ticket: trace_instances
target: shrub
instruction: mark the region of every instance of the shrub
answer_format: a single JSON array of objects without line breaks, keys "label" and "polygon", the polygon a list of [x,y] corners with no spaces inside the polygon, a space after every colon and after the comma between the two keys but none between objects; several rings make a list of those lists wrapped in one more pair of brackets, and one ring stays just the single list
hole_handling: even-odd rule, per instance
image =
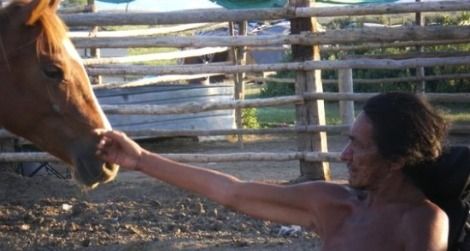
[{"label": "shrub", "polygon": [[254,128],[252,129],[260,128],[260,125],[257,118],[256,112],[256,108],[246,108],[242,110],[242,119],[243,123],[242,124],[244,128]]}]

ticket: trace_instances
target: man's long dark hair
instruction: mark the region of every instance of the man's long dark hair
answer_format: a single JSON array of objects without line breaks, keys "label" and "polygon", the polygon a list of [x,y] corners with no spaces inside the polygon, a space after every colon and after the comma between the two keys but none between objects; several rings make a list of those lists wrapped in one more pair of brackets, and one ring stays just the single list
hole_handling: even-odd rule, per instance
[{"label": "man's long dark hair", "polygon": [[377,95],[369,99],[364,105],[363,110],[366,116],[371,120],[373,127],[373,137],[378,147],[378,151],[385,159],[393,161],[397,160],[401,158],[405,161],[405,166],[412,166],[420,162],[433,160],[441,154],[443,146],[443,142],[447,134],[448,123],[444,119],[426,100],[411,93],[395,92],[391,92]]}]

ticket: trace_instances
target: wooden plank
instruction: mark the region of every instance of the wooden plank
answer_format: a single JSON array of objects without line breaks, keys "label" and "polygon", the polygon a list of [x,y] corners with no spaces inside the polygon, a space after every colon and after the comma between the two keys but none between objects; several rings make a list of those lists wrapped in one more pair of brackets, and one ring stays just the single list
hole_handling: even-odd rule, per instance
[{"label": "wooden plank", "polygon": [[[153,138],[162,137],[172,137],[185,136],[189,137],[206,136],[229,135],[241,134],[248,135],[279,134],[307,133],[314,132],[323,131],[336,134],[343,134],[348,131],[350,125],[328,125],[324,126],[316,126],[294,127],[271,128],[249,129],[246,128],[242,129],[217,129],[213,130],[199,129],[201,130],[191,129],[178,130],[170,129],[154,129],[132,130],[124,130],[127,134],[134,138],[142,138],[149,137]],[[470,125],[453,124],[448,132],[452,135],[470,134]],[[26,141],[4,130],[0,129],[0,139],[18,139],[21,141]]]},{"label": "wooden plank", "polygon": [[372,5],[354,5],[327,7],[280,8],[272,8],[236,10],[216,9],[205,9],[182,11],[143,13],[97,13],[75,14],[67,14],[61,15],[62,19],[70,26],[92,26],[97,25],[101,26],[112,25],[153,25],[194,23],[215,22],[253,20],[265,20],[288,19],[299,17],[321,17],[336,16],[396,14],[400,13],[429,12],[461,11],[470,10],[470,1],[442,1],[440,2],[406,3],[378,4]]},{"label": "wooden plank", "polygon": [[[312,152],[308,153],[302,152],[285,152],[281,153],[277,152],[259,152],[255,153],[251,152],[242,152],[240,153],[214,154],[162,154],[162,156],[176,161],[185,162],[222,162],[245,161],[289,161],[302,159],[306,159],[310,161],[330,161],[339,162],[339,153],[332,152],[330,153],[318,153]],[[59,162],[59,160],[50,154],[41,152],[26,152],[22,153],[0,153],[0,163],[9,162]]]},{"label": "wooden plank", "polygon": [[417,26],[389,27],[369,27],[335,30],[329,30],[317,33],[307,32],[301,34],[289,35],[238,36],[240,37],[218,36],[193,36],[189,37],[175,36],[139,37],[102,38],[96,37],[71,39],[77,48],[117,48],[140,47],[173,47],[177,48],[194,47],[210,47],[225,46],[229,47],[240,46],[267,46],[287,44],[309,45],[316,44],[338,44],[365,43],[388,43],[400,41],[416,41],[464,39],[468,39],[468,34],[470,34],[470,26],[429,26],[421,27]]},{"label": "wooden plank", "polygon": [[209,54],[223,52],[229,49],[226,47],[205,47],[207,48],[202,48],[186,50],[182,50],[171,52],[152,53],[140,55],[117,57],[95,58],[86,58],[81,61],[86,65],[112,64],[126,63],[145,62],[159,60],[165,60],[178,59],[204,55]]},{"label": "wooden plank", "polygon": [[[296,126],[313,125],[325,125],[326,119],[325,120],[324,104],[324,100],[311,100],[300,104],[296,104]],[[307,92],[323,92],[321,78],[321,71],[316,69],[309,71],[296,71],[296,80],[295,91],[297,95],[302,95]],[[330,175],[329,166],[327,162],[312,162],[300,159],[300,174],[299,181],[310,180],[330,180]],[[327,140],[325,132],[318,132],[305,135],[301,134],[297,135],[297,146],[299,151],[314,152],[312,151],[327,152]],[[292,50],[293,60],[298,62],[314,60],[320,60],[320,56],[319,45],[310,46],[300,45],[292,45]],[[301,18],[291,19],[291,34],[299,34],[306,31],[311,32],[317,32],[316,27],[316,20],[310,17],[306,18]],[[297,0],[295,1],[290,1],[290,7],[309,7],[310,0]]]},{"label": "wooden plank", "polygon": [[97,67],[87,69],[88,74],[93,75],[101,74],[102,75],[151,75],[174,74],[190,74],[213,73],[227,73],[225,74],[240,72],[264,72],[289,70],[293,71],[302,70],[313,70],[317,69],[324,70],[332,70],[345,68],[362,69],[390,69],[413,68],[419,66],[428,67],[442,65],[465,65],[470,64],[470,56],[463,56],[461,57],[427,58],[417,58],[396,60],[390,59],[371,59],[363,58],[359,60],[350,59],[330,61],[328,60],[285,63],[267,64],[255,64],[239,65],[235,66],[231,65],[206,65],[202,67],[202,65],[183,65],[147,66],[113,66],[113,68]]}]

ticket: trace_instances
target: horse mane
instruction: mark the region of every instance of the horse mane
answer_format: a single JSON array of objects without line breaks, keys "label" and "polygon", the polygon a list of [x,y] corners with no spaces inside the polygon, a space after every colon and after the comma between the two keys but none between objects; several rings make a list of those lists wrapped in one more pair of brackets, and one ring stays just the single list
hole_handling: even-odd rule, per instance
[{"label": "horse mane", "polygon": [[42,25],[42,31],[38,39],[36,44],[38,53],[49,54],[54,54],[59,52],[63,47],[63,41],[67,35],[67,29],[65,25],[62,21],[58,16],[55,11],[50,8],[46,8],[48,9],[44,10],[39,20]]},{"label": "horse mane", "polygon": [[[63,45],[63,41],[67,36],[67,30],[66,26],[56,13],[55,9],[50,7],[46,8],[36,8],[30,15],[39,17],[35,25],[37,24],[41,25],[41,31],[36,40],[37,54],[54,54],[59,53],[62,49]],[[6,7],[0,10],[0,16],[3,16],[16,6],[19,7],[23,6],[29,3],[29,1],[21,0],[15,0]],[[49,1],[54,2],[56,0],[45,0],[49,5]]]}]

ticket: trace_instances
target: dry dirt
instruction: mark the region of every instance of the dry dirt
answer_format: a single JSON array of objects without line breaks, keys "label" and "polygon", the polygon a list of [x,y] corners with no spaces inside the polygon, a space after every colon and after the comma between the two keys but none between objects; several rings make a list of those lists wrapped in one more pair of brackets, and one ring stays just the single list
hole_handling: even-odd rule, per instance
[{"label": "dry dirt", "polygon": [[[62,179],[44,173],[31,178],[19,176],[15,173],[3,171],[0,174],[0,250],[186,250],[315,250],[320,241],[313,233],[301,231],[288,236],[279,236],[280,224],[256,220],[217,205],[205,199],[170,186],[136,172],[121,172],[116,180],[91,191],[84,191],[69,179]],[[147,148],[164,153],[204,153],[250,151],[296,151],[295,142],[286,138],[257,137],[248,140],[243,150],[236,144],[226,141],[196,142],[190,139],[159,140],[156,144],[143,143]],[[299,174],[298,161],[277,162],[207,163],[207,167],[218,169],[244,179],[253,179],[279,183],[297,178]],[[334,167],[334,175],[338,176],[341,172],[342,167]]]},{"label": "dry dirt", "polygon": [[[291,251],[318,250],[320,240],[314,233],[302,231],[286,236],[278,235],[282,225],[275,223],[257,220],[224,208],[196,195],[178,189],[136,172],[121,172],[116,180],[90,191],[83,190],[70,179],[61,179],[44,172],[31,178],[24,177],[0,167],[0,251],[27,250],[98,250],[102,251],[190,250],[275,250],[287,250]],[[195,153],[272,152],[296,151],[296,145],[293,139],[285,137],[264,137],[249,138],[242,149],[236,144],[226,141],[195,142],[191,139],[158,140],[158,142],[141,142],[146,148],[162,153]],[[287,161],[283,162],[260,162],[208,163],[203,166],[224,171],[246,180],[262,180],[269,182],[281,183],[295,179],[299,174],[298,161]],[[346,176],[345,167],[341,164],[333,164],[331,168],[334,181],[344,182]],[[329,137],[329,147],[331,151],[339,151],[345,142],[344,136]],[[461,138],[453,143],[468,143],[468,138]],[[55,165],[56,170],[64,172],[63,167]]]}]

